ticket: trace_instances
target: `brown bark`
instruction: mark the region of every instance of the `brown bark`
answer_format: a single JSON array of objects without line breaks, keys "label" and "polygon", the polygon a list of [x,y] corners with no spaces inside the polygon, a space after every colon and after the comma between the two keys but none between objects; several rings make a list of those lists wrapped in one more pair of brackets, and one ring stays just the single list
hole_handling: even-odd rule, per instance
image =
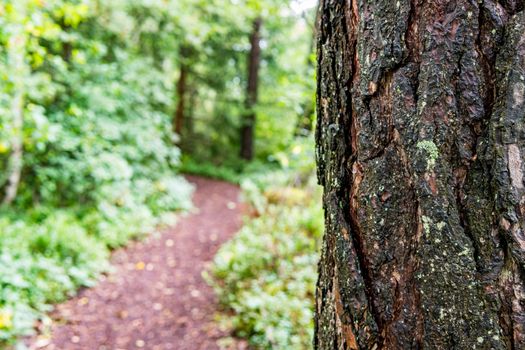
[{"label": "brown bark", "polygon": [[251,48],[248,60],[248,80],[247,89],[246,108],[247,112],[243,119],[241,129],[241,148],[240,152],[241,158],[248,160],[252,160],[254,156],[254,138],[256,118],[256,114],[254,109],[257,103],[258,96],[258,80],[261,55],[260,40],[260,34],[262,23],[262,18],[255,18],[253,25],[253,30],[250,39]]},{"label": "brown bark", "polygon": [[523,1],[430,1],[408,0],[391,1],[323,0],[321,6],[321,24],[318,42],[318,124],[316,133],[319,181],[324,188],[326,230],[319,270],[316,312],[315,349],[525,349],[525,196],[523,156],[525,149],[525,15]]}]

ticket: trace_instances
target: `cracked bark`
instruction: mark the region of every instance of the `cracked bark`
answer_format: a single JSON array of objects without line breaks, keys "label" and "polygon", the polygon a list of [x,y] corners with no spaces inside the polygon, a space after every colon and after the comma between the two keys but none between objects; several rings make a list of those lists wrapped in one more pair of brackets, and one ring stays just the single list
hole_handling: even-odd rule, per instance
[{"label": "cracked bark", "polygon": [[319,183],[323,186],[326,229],[319,269],[314,345],[316,349],[525,349],[525,196],[523,155],[525,150],[525,17],[523,1],[449,1],[323,0],[320,6],[321,23],[318,38],[318,123],[316,133]]}]

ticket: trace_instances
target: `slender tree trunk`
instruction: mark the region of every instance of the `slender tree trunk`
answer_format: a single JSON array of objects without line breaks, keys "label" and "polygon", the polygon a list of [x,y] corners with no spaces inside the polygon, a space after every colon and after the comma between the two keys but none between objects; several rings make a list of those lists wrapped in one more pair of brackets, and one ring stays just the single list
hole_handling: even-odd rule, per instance
[{"label": "slender tree trunk", "polygon": [[[297,125],[295,134],[300,136],[303,135],[310,135],[312,131],[314,121],[315,113],[315,104],[313,98],[309,98],[302,103],[303,111],[301,115],[299,115],[299,120]],[[318,3],[316,7],[316,16],[313,23],[312,28],[312,38],[308,52],[308,56],[306,62],[307,71],[310,73],[314,68],[314,63],[311,56],[315,51],[319,28],[320,22],[320,13],[319,9],[320,3]]]},{"label": "slender tree trunk", "polygon": [[73,46],[70,38],[69,35],[71,28],[70,26],[62,22],[61,25],[62,30],[66,36],[67,39],[63,42],[62,47],[62,53],[61,55],[63,60],[67,63],[71,63],[72,56],[73,50]]},{"label": "slender tree trunk", "polygon": [[[187,57],[183,54],[182,53],[180,68],[180,74],[176,89],[177,97],[177,105],[174,117],[173,124],[173,128],[174,132],[182,138],[182,134],[184,126],[185,116],[186,103],[187,87],[188,72]],[[187,50],[182,49],[181,52],[183,53]]]},{"label": "slender tree trunk", "polygon": [[241,128],[241,150],[240,154],[243,159],[250,160],[254,158],[254,137],[256,118],[256,114],[254,109],[257,103],[258,87],[258,79],[261,53],[260,42],[260,34],[262,23],[261,17],[254,20],[252,34],[250,39],[251,47],[248,63],[248,80],[247,89],[246,108],[247,112],[243,120],[243,124]]},{"label": "slender tree trunk", "polygon": [[[17,30],[10,39],[8,51],[8,63],[11,69],[13,88],[13,95],[11,103],[11,118],[10,131],[12,136],[10,141],[11,151],[7,169],[8,173],[5,195],[3,199],[3,205],[10,205],[16,198],[20,182],[23,165],[23,133],[25,97],[25,80],[28,74],[25,56],[26,44],[27,40],[24,28],[21,24],[17,26]],[[24,18],[26,3],[20,2],[16,8],[21,18]]]},{"label": "slender tree trunk", "polygon": [[194,126],[195,128],[195,113],[197,101],[197,97],[198,93],[195,83],[187,86],[187,93],[186,93],[188,105],[184,117],[184,124],[183,131],[184,137],[180,142],[179,146],[183,152],[190,151],[195,147]]},{"label": "slender tree trunk", "polygon": [[8,175],[5,195],[3,201],[4,206],[12,203],[16,198],[21,178],[22,168],[23,170],[23,138],[22,134],[23,124],[24,102],[22,91],[17,91],[12,102],[12,126],[13,128],[12,133],[13,135],[11,139],[11,152],[8,164],[9,177]]},{"label": "slender tree trunk", "polygon": [[195,115],[196,105],[197,103],[198,91],[195,85],[193,84],[189,90],[190,90],[189,95],[189,107],[187,121],[187,131],[190,136],[193,135],[194,131]]},{"label": "slender tree trunk", "polygon": [[390,1],[324,0],[321,5],[321,25],[318,43],[318,127],[316,131],[319,181],[323,185],[326,227],[317,290],[315,349],[525,349],[525,196],[523,156],[525,152],[525,15],[523,1],[429,1],[407,0]]}]

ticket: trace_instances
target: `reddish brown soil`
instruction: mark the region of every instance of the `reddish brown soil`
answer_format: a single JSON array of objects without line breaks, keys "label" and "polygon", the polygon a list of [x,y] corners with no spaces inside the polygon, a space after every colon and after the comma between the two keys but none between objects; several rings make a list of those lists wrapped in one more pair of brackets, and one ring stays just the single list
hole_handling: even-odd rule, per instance
[{"label": "reddish brown soil", "polygon": [[212,290],[203,279],[201,275],[219,247],[239,229],[241,224],[241,211],[239,201],[239,189],[235,186],[222,182],[195,177],[187,178],[198,186],[193,200],[197,212],[181,218],[176,227],[161,234],[133,244],[127,248],[114,252],[112,260],[115,271],[94,288],[84,290],[75,298],[57,307],[53,316],[55,320],[50,341],[41,338],[33,344],[32,348],[42,348],[48,350],[129,350],[134,349],[165,350],[174,349],[179,350],[218,349],[217,340],[226,335],[212,322],[217,308],[217,302]]}]

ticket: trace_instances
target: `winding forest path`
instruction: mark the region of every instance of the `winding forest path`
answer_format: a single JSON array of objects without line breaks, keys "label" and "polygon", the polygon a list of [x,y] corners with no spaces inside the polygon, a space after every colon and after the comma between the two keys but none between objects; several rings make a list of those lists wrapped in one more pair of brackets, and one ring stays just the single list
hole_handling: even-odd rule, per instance
[{"label": "winding forest path", "polygon": [[115,271],[95,287],[81,291],[77,297],[56,307],[51,340],[41,339],[33,344],[32,349],[59,350],[129,350],[133,349],[166,350],[172,349],[181,350],[218,349],[217,339],[226,335],[213,324],[213,317],[217,308],[217,302],[212,289],[204,281],[201,274],[220,246],[241,227],[241,212],[238,187],[227,183],[196,177],[187,177],[196,187],[194,202],[197,212],[181,218],[176,227],[113,253],[112,261]]}]

